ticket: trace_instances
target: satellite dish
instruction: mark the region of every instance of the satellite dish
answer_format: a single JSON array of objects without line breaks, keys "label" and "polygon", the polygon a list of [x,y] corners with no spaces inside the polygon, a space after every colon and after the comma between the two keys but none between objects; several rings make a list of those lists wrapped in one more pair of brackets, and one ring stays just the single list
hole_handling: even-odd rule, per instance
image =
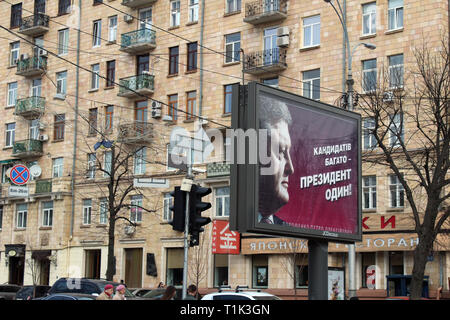
[{"label": "satellite dish", "polygon": [[7,169],[6,174],[7,177],[10,178],[10,173],[12,169],[12,167],[11,167]]},{"label": "satellite dish", "polygon": [[34,165],[29,168],[29,170],[31,175],[36,178],[40,176],[42,172],[42,170],[40,166],[38,165]]}]

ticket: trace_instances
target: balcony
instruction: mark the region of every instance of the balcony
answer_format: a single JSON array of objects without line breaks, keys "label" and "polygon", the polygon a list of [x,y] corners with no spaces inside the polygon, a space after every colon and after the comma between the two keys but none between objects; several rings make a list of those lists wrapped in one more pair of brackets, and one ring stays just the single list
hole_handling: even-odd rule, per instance
[{"label": "balcony", "polygon": [[43,155],[43,148],[42,143],[40,140],[28,139],[26,140],[18,141],[14,142],[13,147],[12,155],[15,157],[20,158],[30,158],[39,157]]},{"label": "balcony", "polygon": [[244,72],[255,75],[260,75],[266,73],[274,73],[283,71],[287,68],[286,59],[286,49],[280,48],[275,48],[266,50],[252,53],[244,56]]},{"label": "balcony", "polygon": [[49,16],[42,13],[38,13],[28,17],[23,18],[19,30],[20,33],[30,36],[36,36],[41,35],[45,33],[49,30]]},{"label": "balcony", "polygon": [[119,130],[118,141],[123,143],[132,144],[138,144],[151,142],[153,135],[153,124],[145,122],[135,121],[119,125]]},{"label": "balcony", "polygon": [[132,8],[136,8],[141,6],[150,5],[156,2],[158,0],[122,0],[122,5]]},{"label": "balcony", "polygon": [[29,77],[40,76],[46,71],[47,67],[47,57],[43,56],[23,57],[23,59],[18,60],[17,65],[17,69],[16,74],[22,76]]},{"label": "balcony", "polygon": [[214,177],[225,176],[229,176],[230,174],[230,164],[228,163],[216,162],[214,163],[208,163],[207,166],[207,177],[209,178]]},{"label": "balcony", "polygon": [[41,97],[34,96],[32,97],[17,100],[15,110],[15,115],[21,116],[26,119],[35,119],[40,117],[44,113],[45,105],[45,98]]},{"label": "balcony", "polygon": [[278,21],[285,19],[287,16],[287,0],[260,0],[251,2],[245,4],[245,17],[243,21],[255,25]]},{"label": "balcony", "polygon": [[132,54],[139,54],[147,52],[154,49],[156,46],[156,31],[154,30],[144,28],[142,29],[126,33],[121,35],[121,46],[120,50]]},{"label": "balcony", "polygon": [[153,94],[154,90],[154,75],[147,74],[142,74],[137,76],[133,76],[125,78],[119,79],[119,89],[118,96],[132,98],[138,98],[149,94]]},{"label": "balcony", "polygon": [[36,180],[35,183],[35,194],[50,193],[52,192],[52,180],[50,179],[44,179],[40,180]]}]

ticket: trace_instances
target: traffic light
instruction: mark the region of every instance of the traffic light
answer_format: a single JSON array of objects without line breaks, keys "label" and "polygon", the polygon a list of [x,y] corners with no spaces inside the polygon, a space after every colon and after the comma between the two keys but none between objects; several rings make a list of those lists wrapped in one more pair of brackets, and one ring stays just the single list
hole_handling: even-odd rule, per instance
[{"label": "traffic light", "polygon": [[169,194],[173,197],[173,205],[168,208],[173,212],[172,219],[169,223],[175,231],[185,231],[185,219],[186,197],[186,192],[181,190],[179,185]]},{"label": "traffic light", "polygon": [[201,216],[201,212],[211,208],[211,203],[207,202],[202,202],[202,197],[206,196],[212,192],[211,188],[207,188],[201,187],[197,185],[192,185],[191,190],[189,196],[189,234],[191,235],[190,240],[190,247],[199,245],[199,239],[200,233],[204,231],[203,226],[211,222],[210,218]]}]

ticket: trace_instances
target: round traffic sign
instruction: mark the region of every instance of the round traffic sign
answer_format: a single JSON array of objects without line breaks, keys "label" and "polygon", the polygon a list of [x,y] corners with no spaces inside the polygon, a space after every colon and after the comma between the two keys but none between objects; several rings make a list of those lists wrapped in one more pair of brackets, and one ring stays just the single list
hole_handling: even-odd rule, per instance
[{"label": "round traffic sign", "polygon": [[13,183],[17,185],[23,185],[27,183],[30,178],[30,174],[29,170],[26,166],[22,165],[15,165],[11,170],[10,174],[10,178]]}]

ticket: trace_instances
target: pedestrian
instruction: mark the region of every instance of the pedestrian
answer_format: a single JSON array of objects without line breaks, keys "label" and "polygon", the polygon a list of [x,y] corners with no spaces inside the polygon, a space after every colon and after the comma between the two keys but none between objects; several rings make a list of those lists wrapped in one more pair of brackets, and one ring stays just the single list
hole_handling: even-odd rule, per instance
[{"label": "pedestrian", "polygon": [[165,286],[163,282],[161,281],[158,285],[157,289],[158,287],[158,289],[161,288],[165,288]]},{"label": "pedestrian", "polygon": [[97,296],[96,300],[112,300],[113,298],[113,293],[114,289],[113,285],[109,284],[108,284],[104,287],[104,291],[98,296]]},{"label": "pedestrian", "polygon": [[197,289],[196,285],[192,284],[187,288],[187,294],[185,298],[182,300],[197,300],[197,296],[196,298],[197,293]]},{"label": "pedestrian", "polygon": [[177,289],[173,286],[168,286],[165,291],[162,297],[161,296],[161,300],[175,300],[176,290]]},{"label": "pedestrian", "polygon": [[114,294],[113,300],[126,300],[125,295],[125,286],[123,284],[119,284],[121,285],[117,286],[115,296]]}]

